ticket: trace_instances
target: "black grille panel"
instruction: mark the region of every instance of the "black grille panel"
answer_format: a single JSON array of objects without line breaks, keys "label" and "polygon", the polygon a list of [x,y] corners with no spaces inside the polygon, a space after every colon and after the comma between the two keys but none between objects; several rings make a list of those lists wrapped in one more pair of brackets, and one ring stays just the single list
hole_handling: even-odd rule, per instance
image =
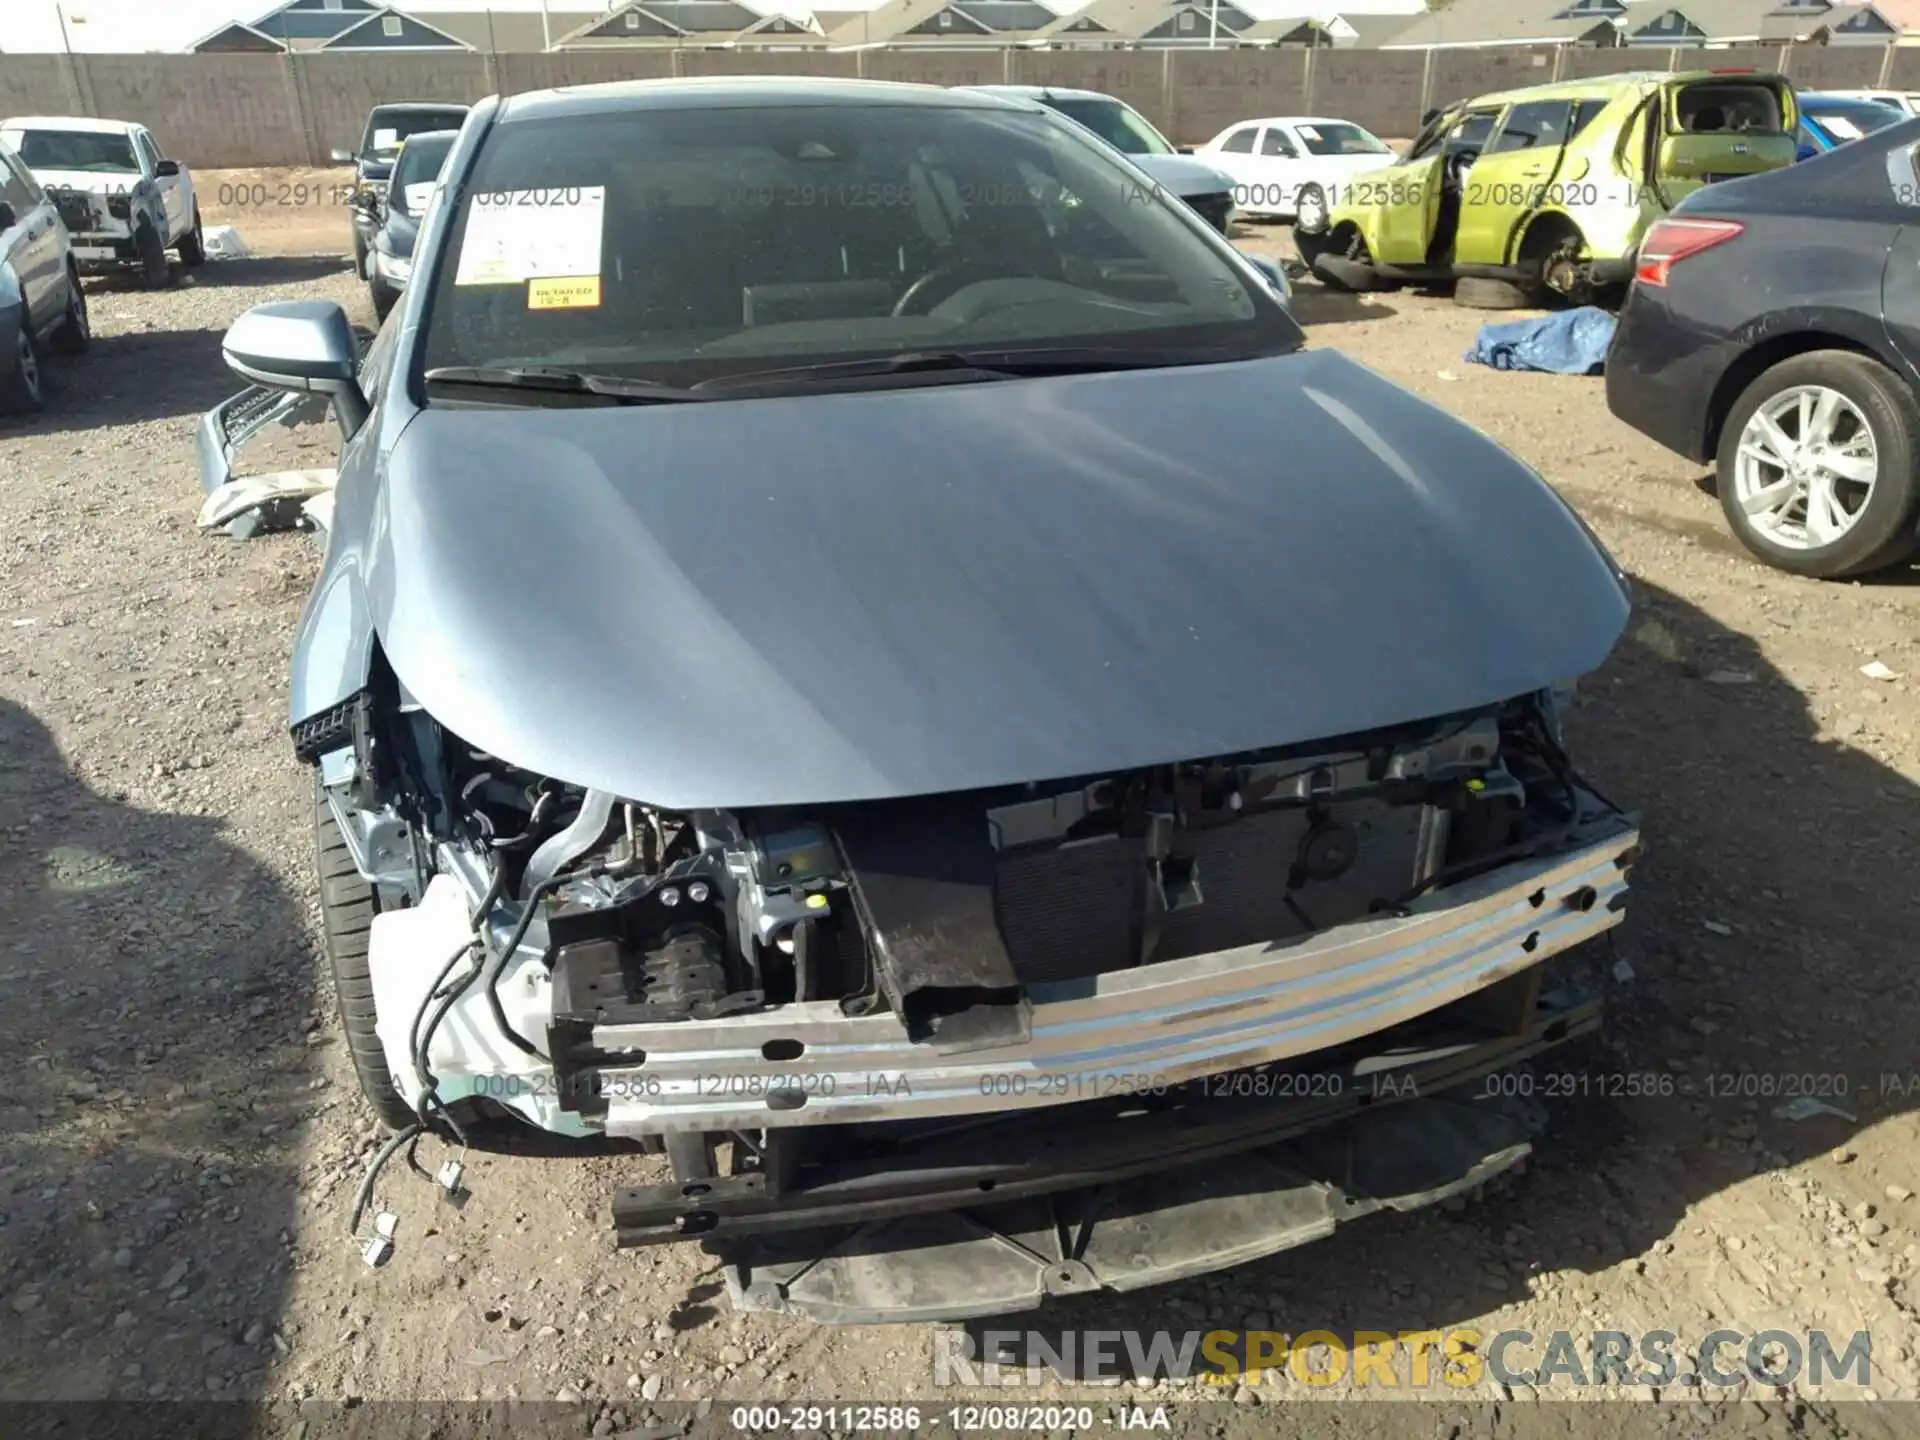
[{"label": "black grille panel", "polygon": [[[1348,871],[1329,881],[1305,878],[1288,890],[1314,819],[1304,808],[1266,812],[1215,828],[1181,832],[1184,849],[1193,856],[1202,903],[1161,917],[1159,941],[1150,959],[1161,962],[1265,941],[1283,941],[1365,917],[1373,900],[1398,897],[1414,882],[1421,807],[1393,806],[1372,799],[1331,806],[1326,818],[1350,828],[1357,837],[1356,855]],[[1025,984],[1059,982],[1130,967],[1138,962],[1148,873],[1142,840],[1103,839],[1009,854],[1000,861],[997,879],[998,923],[1015,971]]]},{"label": "black grille panel", "polygon": [[997,877],[998,922],[1012,965],[1023,983],[1033,984],[1080,978],[1132,965],[1135,952],[1140,889],[1145,873],[1139,841],[1094,840],[1019,853],[1002,860]]},{"label": "black grille panel", "polygon": [[1212,226],[1223,234],[1228,232],[1232,200],[1229,191],[1215,194],[1187,197],[1187,203]]},{"label": "black grille panel", "polygon": [[78,192],[67,191],[51,193],[56,209],[64,225],[70,232],[83,233],[94,229],[95,225],[92,208],[86,196]]}]

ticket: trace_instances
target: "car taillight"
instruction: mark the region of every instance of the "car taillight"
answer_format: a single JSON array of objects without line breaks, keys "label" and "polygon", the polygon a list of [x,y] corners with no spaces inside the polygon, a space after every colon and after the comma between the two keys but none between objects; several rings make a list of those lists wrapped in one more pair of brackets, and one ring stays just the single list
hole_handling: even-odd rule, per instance
[{"label": "car taillight", "polygon": [[1665,286],[1675,265],[1685,259],[1737,237],[1744,232],[1744,225],[1738,222],[1718,220],[1667,219],[1654,224],[1640,247],[1635,278],[1638,285]]}]

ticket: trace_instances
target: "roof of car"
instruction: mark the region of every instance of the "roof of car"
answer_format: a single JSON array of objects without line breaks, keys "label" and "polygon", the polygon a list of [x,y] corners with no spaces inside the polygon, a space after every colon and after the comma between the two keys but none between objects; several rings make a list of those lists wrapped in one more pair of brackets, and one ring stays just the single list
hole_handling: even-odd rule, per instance
[{"label": "roof of car", "polygon": [[1053,99],[1093,100],[1119,104],[1126,103],[1111,95],[1092,90],[1055,86],[1000,84],[984,84],[965,88],[979,92],[1038,100]]},{"label": "roof of car", "polygon": [[1303,115],[1283,115],[1248,119],[1236,123],[1231,128],[1236,129],[1250,125],[1309,125],[1314,126],[1351,125],[1355,128],[1361,128],[1354,122],[1336,117]]},{"label": "roof of car", "polygon": [[[1831,106],[1852,107],[1875,107],[1898,110],[1899,106],[1859,93],[1801,91],[1796,98],[1803,103],[1809,102]],[[1893,92],[1875,92],[1883,95]]]},{"label": "roof of car", "polygon": [[516,94],[503,100],[497,115],[500,123],[642,109],[726,108],[768,105],[878,105],[989,108],[1006,100],[938,86],[870,80],[798,76],[713,76],[627,81]]},{"label": "roof of car", "polygon": [[13,129],[52,129],[81,132],[124,134],[138,127],[135,122],[67,116],[19,116],[0,120],[0,128]]},{"label": "roof of car", "polygon": [[1462,96],[1451,104],[1465,103],[1478,107],[1509,103],[1522,98],[1537,99],[1587,98],[1672,82],[1758,80],[1779,80],[1775,72],[1742,70],[1631,71]]},{"label": "roof of car", "polygon": [[410,101],[385,103],[374,106],[371,113],[465,111],[472,109],[468,103],[456,101]]}]

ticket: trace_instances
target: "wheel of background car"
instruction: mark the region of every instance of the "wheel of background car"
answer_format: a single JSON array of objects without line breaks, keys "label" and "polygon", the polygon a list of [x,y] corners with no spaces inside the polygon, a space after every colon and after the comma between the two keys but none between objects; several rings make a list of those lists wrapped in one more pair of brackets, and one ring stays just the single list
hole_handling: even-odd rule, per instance
[{"label": "wheel of background car", "polygon": [[40,410],[44,404],[44,372],[38,350],[23,312],[21,317],[7,371],[0,379],[0,413],[28,413]]},{"label": "wheel of background car", "polygon": [[399,292],[378,279],[369,280],[369,295],[377,320],[384,322],[399,299]]},{"label": "wheel of background car", "polygon": [[1461,307],[1485,310],[1508,310],[1526,307],[1530,298],[1522,286],[1503,279],[1483,277],[1462,277],[1455,282],[1454,302]]},{"label": "wheel of background car", "polygon": [[396,1131],[414,1122],[415,1116],[395,1089],[377,1028],[376,1010],[368,962],[371,923],[382,908],[378,891],[359,874],[316,775],[314,793],[316,864],[325,947],[333,976],[336,1000],[360,1088],[381,1121]]},{"label": "wheel of background car", "polygon": [[63,356],[75,356],[85,353],[91,342],[90,321],[85,294],[77,273],[69,266],[68,275],[68,297],[65,315],[51,337],[52,348]]},{"label": "wheel of background car", "polygon": [[144,279],[150,288],[163,288],[171,283],[172,271],[162,236],[149,221],[143,221],[135,236],[135,246],[142,265]]},{"label": "wheel of background car", "polygon": [[1299,232],[1319,233],[1325,230],[1328,218],[1328,208],[1324,190],[1318,184],[1307,184],[1301,186],[1295,193],[1295,228],[1297,241]]},{"label": "wheel of background car", "polygon": [[204,263],[206,258],[202,220],[196,203],[194,210],[192,228],[179,242],[178,252],[183,264],[189,267],[196,267]]},{"label": "wheel of background car", "polygon": [[1874,359],[1847,351],[1818,351],[1793,357],[1760,374],[1736,400],[1721,431],[1716,464],[1719,498],[1731,529],[1748,551],[1775,568],[1820,579],[1846,579],[1883,569],[1915,553],[1914,522],[1920,511],[1920,405],[1905,383]]}]

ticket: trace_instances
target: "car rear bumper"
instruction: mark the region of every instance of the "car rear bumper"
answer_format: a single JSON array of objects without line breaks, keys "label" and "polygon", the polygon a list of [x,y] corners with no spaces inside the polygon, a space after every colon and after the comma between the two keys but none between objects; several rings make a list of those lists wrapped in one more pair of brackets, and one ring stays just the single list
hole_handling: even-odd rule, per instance
[{"label": "car rear bumper", "polygon": [[608,1057],[639,1052],[642,1061],[596,1068],[608,1135],[640,1138],[669,1132],[746,1130],[931,1119],[1052,1108],[1084,1101],[1158,1096],[1184,1083],[1254,1065],[1304,1057],[1390,1029],[1517,975],[1618,925],[1640,837],[1633,823],[1611,815],[1584,822],[1571,849],[1551,857],[1520,861],[1415,901],[1398,914],[1332,927],[1294,944],[1263,943],[1033,988],[1031,1033],[1026,1042],[955,1055],[913,1040],[891,1011],[850,1018],[832,1001],[694,1023],[601,1023],[593,1026],[587,1053]]},{"label": "car rear bumper", "polygon": [[1727,360],[1700,345],[1698,338],[1676,323],[1664,297],[1635,287],[1620,315],[1604,371],[1607,403],[1613,415],[1669,450],[1696,463],[1711,463],[1714,458],[1707,445],[1708,407]]}]

